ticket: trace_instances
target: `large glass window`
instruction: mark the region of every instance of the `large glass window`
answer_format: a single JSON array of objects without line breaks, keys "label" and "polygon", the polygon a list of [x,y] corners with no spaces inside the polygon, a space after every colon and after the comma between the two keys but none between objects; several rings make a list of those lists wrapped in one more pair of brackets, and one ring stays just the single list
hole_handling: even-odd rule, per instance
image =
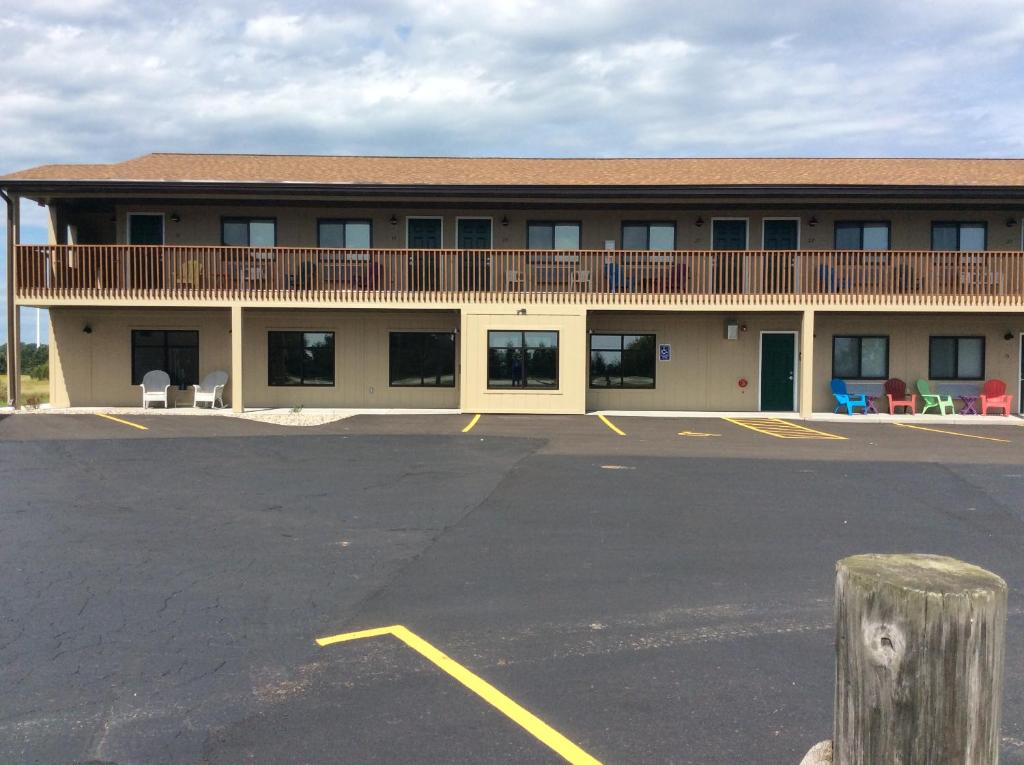
[{"label": "large glass window", "polygon": [[133,330],[131,336],[132,368],[131,374],[133,385],[141,384],[144,376],[148,371],[158,370],[167,372],[173,385],[180,387],[198,384],[199,373],[198,331],[188,330]]},{"label": "large glass window", "polygon": [[264,219],[232,217],[234,218],[222,218],[222,244],[230,246],[271,247],[276,246],[276,220],[271,218]]},{"label": "large glass window", "polygon": [[987,228],[986,223],[950,222],[934,222],[932,226],[932,249],[938,251],[982,251],[986,250]]},{"label": "large glass window", "polygon": [[833,336],[833,361],[832,374],[834,378],[845,379],[887,379],[889,375],[889,338],[885,336]]},{"label": "large glass window", "polygon": [[573,222],[528,222],[527,227],[527,247],[531,249],[552,250],[575,250],[581,248],[581,227],[579,223]]},{"label": "large glass window", "polygon": [[523,388],[558,389],[558,331],[488,331],[488,388]]},{"label": "large glass window", "polygon": [[455,387],[455,333],[409,332],[391,332],[389,344],[389,373],[390,385],[394,387]]},{"label": "large glass window", "polygon": [[930,338],[929,353],[929,378],[935,380],[980,380],[984,378],[985,358],[985,337],[964,337],[934,336]]},{"label": "large glass window", "polygon": [[656,347],[654,334],[595,334],[590,335],[590,388],[655,388]]},{"label": "large glass window", "polygon": [[887,250],[890,246],[890,222],[870,222],[849,221],[835,223],[835,250]]},{"label": "large glass window", "polygon": [[268,336],[268,386],[333,386],[335,382],[335,356],[334,333],[325,331],[304,332],[296,331],[269,331]]},{"label": "large glass window", "polygon": [[622,225],[622,248],[628,250],[675,250],[675,234],[676,228],[674,223],[644,222],[629,222]]},{"label": "large glass window", "polygon": [[372,225],[369,220],[334,220],[320,219],[318,223],[318,246],[326,248],[371,248]]}]

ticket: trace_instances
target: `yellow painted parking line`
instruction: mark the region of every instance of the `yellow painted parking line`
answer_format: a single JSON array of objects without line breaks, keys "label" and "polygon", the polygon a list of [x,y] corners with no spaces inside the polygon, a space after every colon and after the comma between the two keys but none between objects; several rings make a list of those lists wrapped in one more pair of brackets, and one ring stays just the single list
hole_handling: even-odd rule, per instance
[{"label": "yellow painted parking line", "polygon": [[610,429],[618,435],[621,436],[626,436],[626,433],[613,424],[608,418],[601,414],[597,414],[598,418]]},{"label": "yellow painted parking line", "polygon": [[462,430],[463,433],[468,433],[478,422],[481,418],[481,414],[477,413],[472,419]]},{"label": "yellow painted parking line", "polygon": [[390,634],[431,662],[504,714],[573,765],[601,765],[599,761],[490,684],[402,625],[391,626],[342,634],[317,639],[316,643],[322,647],[338,643]]},{"label": "yellow painted parking line", "polygon": [[1005,443],[1013,443],[1009,440],[1000,438],[955,432],[923,426],[914,425],[906,423],[892,423],[896,426],[948,435],[974,439]]},{"label": "yellow painted parking line", "polygon": [[796,423],[792,421],[779,418],[731,418],[725,417],[724,420],[759,433],[782,439],[846,440],[846,437],[813,429]]},{"label": "yellow painted parking line", "polygon": [[145,426],[102,413],[94,413],[99,417],[125,425],[142,430],[147,430],[149,429]]},{"label": "yellow painted parking line", "polygon": [[720,437],[720,434],[714,433],[695,432],[689,431],[683,431],[678,433],[679,436],[692,437]]}]

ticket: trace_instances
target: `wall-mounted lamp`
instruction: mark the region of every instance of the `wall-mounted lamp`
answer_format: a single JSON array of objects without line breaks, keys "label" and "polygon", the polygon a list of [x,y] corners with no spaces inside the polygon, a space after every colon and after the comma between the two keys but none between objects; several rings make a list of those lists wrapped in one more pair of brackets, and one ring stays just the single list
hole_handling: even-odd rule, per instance
[{"label": "wall-mounted lamp", "polygon": [[695,222],[695,226],[699,228],[703,226],[704,222],[703,218],[699,216],[696,220]]},{"label": "wall-mounted lamp", "polygon": [[527,309],[523,308],[521,308],[516,311],[516,315],[526,315],[527,313]]},{"label": "wall-mounted lamp", "polygon": [[176,223],[180,223],[181,221],[181,216],[177,213],[175,212],[170,215],[170,218],[171,222]]},{"label": "wall-mounted lamp", "polygon": [[818,223],[818,219],[815,217],[817,216],[813,216],[809,219],[808,223],[809,227],[815,227]]},{"label": "wall-mounted lamp", "polygon": [[92,329],[91,325],[87,323],[83,327],[82,332],[86,334],[91,334],[93,330]]},{"label": "wall-mounted lamp", "polygon": [[1006,221],[1006,227],[1011,228],[1015,226],[1017,222],[1015,218],[1011,217],[1009,217]]},{"label": "wall-mounted lamp", "polygon": [[389,219],[390,226],[391,225],[397,225],[398,221],[398,219],[396,215],[392,214]]},{"label": "wall-mounted lamp", "polygon": [[501,220],[501,224],[504,228],[505,227],[509,226],[509,220],[507,216],[503,216]]},{"label": "wall-mounted lamp", "polygon": [[1014,334],[1011,330],[1007,330],[1005,334],[1004,335],[1004,340],[1008,341],[1012,341],[1014,338]]}]

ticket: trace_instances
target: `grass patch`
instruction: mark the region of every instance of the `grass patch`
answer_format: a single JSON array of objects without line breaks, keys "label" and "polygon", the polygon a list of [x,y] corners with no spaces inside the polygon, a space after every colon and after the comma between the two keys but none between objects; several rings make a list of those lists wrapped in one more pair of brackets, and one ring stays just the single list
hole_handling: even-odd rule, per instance
[{"label": "grass patch", "polygon": [[[48,380],[36,380],[26,375],[20,375],[20,392],[19,399],[20,403],[25,404],[28,398],[37,398],[40,403],[49,403],[49,385]],[[7,375],[3,373],[0,377],[0,387],[2,387],[4,392],[4,399],[3,404],[6,404],[7,387]]]}]

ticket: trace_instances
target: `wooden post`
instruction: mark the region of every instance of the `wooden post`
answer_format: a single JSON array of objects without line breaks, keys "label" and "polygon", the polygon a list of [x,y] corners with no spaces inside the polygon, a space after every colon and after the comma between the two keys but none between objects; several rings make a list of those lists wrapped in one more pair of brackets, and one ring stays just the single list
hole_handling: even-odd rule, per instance
[{"label": "wooden post", "polygon": [[1007,584],[999,577],[979,567],[946,557],[931,555],[858,555],[838,561],[836,582],[837,664],[835,711],[834,764],[839,765],[933,765],[938,762],[961,765],[997,765],[998,757],[1007,599]]},{"label": "wooden post", "polygon": [[244,387],[243,383],[244,355],[243,333],[244,329],[243,322],[243,309],[241,305],[231,305],[231,347],[232,351],[231,362],[232,369],[231,376],[231,393],[232,411],[237,412],[244,412]]}]

